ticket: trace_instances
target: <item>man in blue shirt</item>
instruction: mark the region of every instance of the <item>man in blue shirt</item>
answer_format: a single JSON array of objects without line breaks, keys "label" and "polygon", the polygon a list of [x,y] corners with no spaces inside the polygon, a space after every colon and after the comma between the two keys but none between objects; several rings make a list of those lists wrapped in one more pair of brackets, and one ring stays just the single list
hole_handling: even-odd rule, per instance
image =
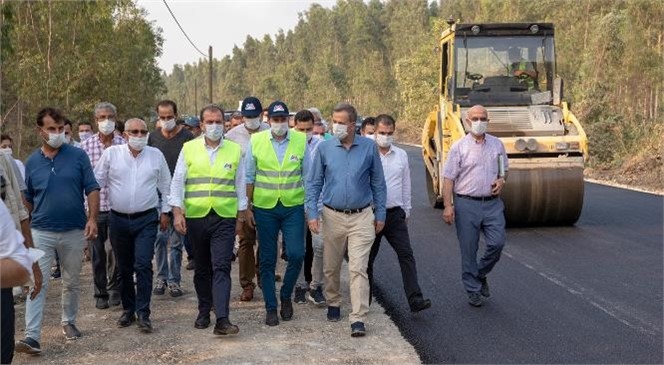
[{"label": "man in blue shirt", "polygon": [[[84,151],[65,143],[64,117],[58,110],[51,108],[44,108],[37,114],[37,128],[43,144],[41,148],[31,154],[26,163],[26,189],[25,196],[28,210],[32,211],[32,234],[35,247],[46,252],[39,262],[42,273],[48,272],[57,250],[59,254],[63,274],[62,293],[62,318],[63,332],[67,340],[74,340],[82,335],[75,325],[80,293],[79,277],[82,265],[83,251],[87,241],[97,237],[97,217],[99,209],[99,188],[88,157]],[[46,280],[40,293],[33,299],[27,299],[25,318],[26,323],[25,338],[17,342],[15,351],[33,354],[41,352],[39,341],[48,284]],[[84,195],[87,195],[89,208],[87,218],[84,206]]]},{"label": "man in blue shirt", "polygon": [[[306,207],[309,229],[316,235],[319,231],[319,219],[324,220],[324,270],[326,282],[325,290],[328,306],[327,318],[331,321],[339,321],[341,298],[339,291],[340,283],[340,272],[347,241],[349,261],[351,302],[352,310],[350,314],[351,328],[351,336],[356,337],[365,336],[365,322],[369,309],[369,299],[370,293],[367,268],[370,251],[376,234],[383,229],[386,215],[386,186],[382,166],[377,147],[372,140],[355,135],[354,130],[357,113],[354,107],[348,104],[342,103],[334,108],[332,117],[334,138],[319,144],[312,164],[306,191]],[[322,217],[318,215],[317,204],[324,184]],[[373,202],[375,213],[370,209]]]}]

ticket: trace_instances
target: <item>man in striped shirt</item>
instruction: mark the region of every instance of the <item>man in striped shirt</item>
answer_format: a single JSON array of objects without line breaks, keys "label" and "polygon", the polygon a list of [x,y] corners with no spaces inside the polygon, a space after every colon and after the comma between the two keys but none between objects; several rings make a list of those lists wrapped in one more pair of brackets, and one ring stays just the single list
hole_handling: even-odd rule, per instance
[{"label": "man in striped shirt", "polygon": [[[498,261],[505,243],[505,229],[504,206],[499,195],[505,183],[504,171],[507,171],[507,157],[502,141],[486,132],[489,121],[487,110],[479,104],[469,109],[466,114],[465,122],[470,132],[452,145],[444,169],[443,197],[444,203],[443,221],[448,224],[455,222],[462,260],[462,281],[468,296],[469,305],[477,307],[482,306],[482,297],[488,298],[490,294],[486,277]],[[477,263],[477,254],[480,232],[484,234],[487,247],[484,256]],[[503,168],[498,167],[501,162]]]}]

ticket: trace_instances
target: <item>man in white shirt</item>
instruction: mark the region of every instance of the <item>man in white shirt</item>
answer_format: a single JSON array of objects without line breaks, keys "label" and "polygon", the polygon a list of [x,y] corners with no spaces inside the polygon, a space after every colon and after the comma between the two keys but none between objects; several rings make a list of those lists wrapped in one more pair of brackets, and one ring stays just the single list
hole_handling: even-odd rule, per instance
[{"label": "man in white shirt", "polygon": [[405,151],[393,145],[393,136],[395,129],[395,121],[391,116],[383,114],[376,117],[374,122],[375,130],[375,140],[378,145],[387,188],[387,197],[386,204],[387,212],[385,224],[385,228],[377,234],[371,249],[367,272],[370,282],[370,286],[373,287],[373,264],[377,256],[381,240],[384,236],[396,252],[401,270],[404,289],[411,311],[415,313],[429,308],[432,302],[428,299],[424,299],[417,278],[416,264],[410,242],[407,223],[411,210],[411,184],[408,157]]},{"label": "man in white shirt", "polygon": [[[121,298],[123,313],[117,323],[118,327],[128,327],[137,320],[139,329],[146,333],[153,332],[150,320],[150,301],[152,289],[152,260],[158,224],[162,230],[169,225],[170,206],[167,204],[171,178],[167,163],[162,153],[156,148],[147,146],[148,131],[146,124],[143,120],[135,118],[127,121],[123,135],[129,144],[112,146],[105,149],[95,168],[95,176],[101,187],[107,187],[110,210],[109,218],[110,228],[110,240],[117,257],[121,283]],[[157,191],[163,196],[162,207],[159,207],[159,198]],[[134,272],[136,276],[136,290],[133,281]]]},{"label": "man in white shirt", "polygon": [[223,140],[224,111],[216,105],[208,105],[202,109],[200,116],[203,138],[198,138],[185,143],[179,155],[173,177],[169,202],[173,209],[174,227],[181,234],[186,234],[194,249],[196,262],[194,270],[194,284],[198,300],[198,315],[193,327],[205,330],[210,324],[210,313],[213,307],[216,315],[214,335],[229,335],[238,333],[240,329],[229,321],[229,308],[231,285],[230,275],[235,236],[245,218],[247,206],[244,165],[242,161],[241,148],[237,143]]}]

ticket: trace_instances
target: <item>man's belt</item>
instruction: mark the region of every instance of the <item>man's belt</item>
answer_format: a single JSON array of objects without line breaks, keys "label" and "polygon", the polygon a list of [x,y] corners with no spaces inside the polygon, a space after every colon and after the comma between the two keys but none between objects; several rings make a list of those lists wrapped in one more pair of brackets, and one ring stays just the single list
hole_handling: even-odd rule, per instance
[{"label": "man's belt", "polygon": [[370,206],[371,205],[366,205],[365,207],[353,209],[338,209],[330,206],[326,204],[324,204],[324,206],[336,212],[343,213],[348,215],[360,213],[364,210]]},{"label": "man's belt", "polygon": [[156,208],[152,208],[141,212],[131,213],[122,213],[111,209],[111,213],[112,213],[117,216],[127,219],[135,219],[140,218],[154,212]]},{"label": "man's belt", "polygon": [[460,198],[478,201],[482,201],[482,202],[486,201],[490,201],[495,199],[498,198],[498,195],[493,196],[489,196],[477,197],[466,195],[456,194],[456,196]]}]

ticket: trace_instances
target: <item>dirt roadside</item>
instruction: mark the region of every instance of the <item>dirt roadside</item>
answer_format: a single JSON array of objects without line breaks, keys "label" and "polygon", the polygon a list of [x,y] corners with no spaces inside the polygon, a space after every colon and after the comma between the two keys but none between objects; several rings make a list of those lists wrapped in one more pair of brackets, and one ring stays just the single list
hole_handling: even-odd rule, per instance
[{"label": "dirt roadside", "polygon": [[[348,318],[349,302],[347,266],[343,267],[342,285],[345,302],[342,307],[342,320],[334,324],[325,319],[326,309],[307,304],[294,304],[294,319],[289,322],[281,321],[278,327],[269,327],[264,324],[264,304],[261,291],[257,289],[253,302],[239,302],[241,289],[238,283],[238,263],[233,264],[233,284],[230,315],[231,321],[240,327],[240,334],[234,337],[220,337],[212,334],[212,327],[204,330],[195,329],[193,325],[197,312],[197,301],[193,286],[193,271],[183,270],[183,287],[186,295],[174,299],[168,295],[152,297],[151,316],[154,329],[153,334],[141,334],[136,327],[116,328],[116,322],[121,314],[121,307],[99,310],[94,307],[90,262],[85,262],[82,274],[82,290],[77,325],[84,336],[76,341],[65,341],[59,321],[60,317],[61,279],[50,281],[43,324],[41,344],[43,352],[38,357],[15,353],[14,364],[52,364],[56,363],[103,364],[107,363],[140,364],[222,363],[227,364],[283,363],[306,364],[310,363],[339,364],[407,364],[420,363],[420,359],[411,345],[406,341],[378,303],[373,302],[367,325],[367,337],[351,339]],[[16,305],[16,339],[23,339],[25,304]],[[283,264],[280,259],[279,272],[283,272]]]}]

